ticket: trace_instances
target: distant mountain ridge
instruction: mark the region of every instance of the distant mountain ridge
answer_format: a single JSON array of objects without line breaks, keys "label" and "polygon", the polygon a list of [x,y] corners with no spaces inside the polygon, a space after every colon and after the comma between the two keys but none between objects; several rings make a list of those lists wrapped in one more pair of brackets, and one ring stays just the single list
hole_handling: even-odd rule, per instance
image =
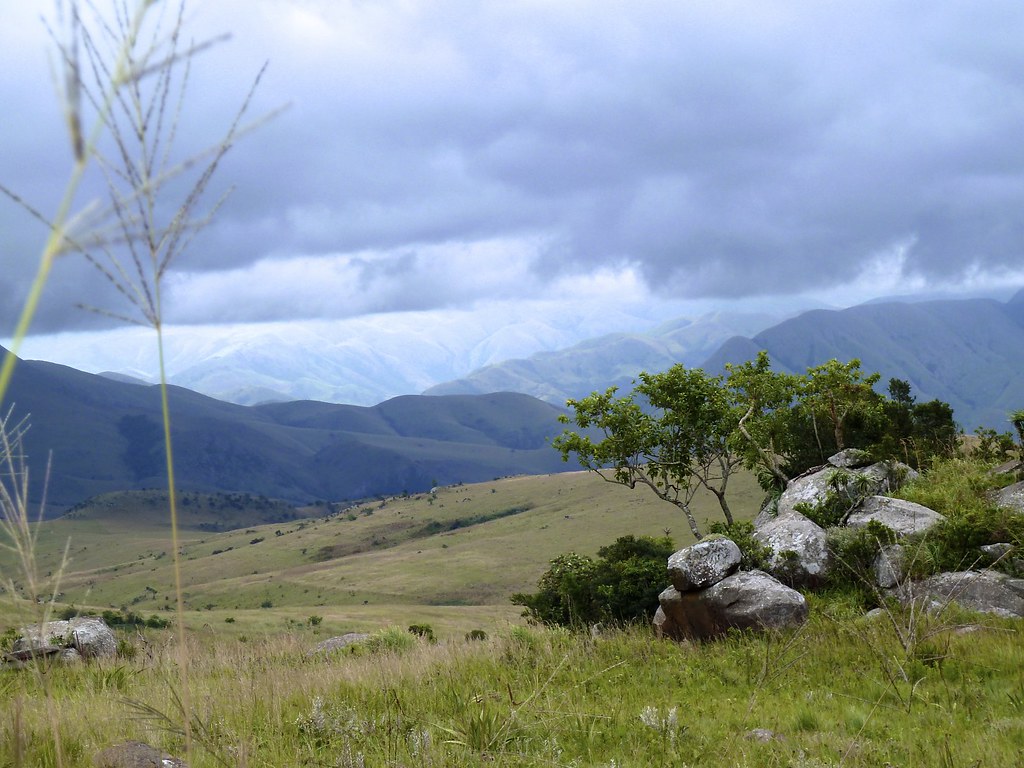
[{"label": "distant mountain ridge", "polygon": [[[239,406],[176,387],[169,388],[176,475],[182,490],[253,493],[300,502],[350,499],[428,489],[431,485],[486,480],[505,475],[545,473],[567,469],[547,440],[562,430],[556,419],[562,410],[522,394],[441,397],[401,396],[369,408],[305,401],[259,406]],[[33,499],[41,498],[48,454],[54,458],[46,497],[56,506],[66,506],[107,491],[164,487],[166,480],[158,388],[108,379],[49,362],[19,361],[6,402],[15,406],[15,419],[28,415],[32,424],[25,438]]]},{"label": "distant mountain ridge", "polygon": [[594,338],[560,350],[537,353],[528,358],[508,360],[481,368],[463,378],[430,387],[423,392],[427,395],[472,394],[501,391],[521,392],[561,406],[570,398],[580,398],[596,390],[603,391],[612,385],[627,390],[640,371],[660,371],[678,362],[696,366],[734,334],[753,333],[777,321],[779,317],[763,313],[710,313],[694,320],[680,318],[666,323],[647,333],[616,333]]},{"label": "distant mountain ridge", "polygon": [[865,370],[880,372],[883,387],[890,377],[908,380],[919,402],[937,398],[952,405],[957,421],[969,431],[981,425],[1001,431],[1008,430],[1007,412],[1024,407],[1024,289],[1005,302],[989,299],[942,300],[910,303],[896,302],[864,304],[841,310],[811,310],[765,330],[750,338],[734,337],[723,344],[701,367],[710,372],[720,372],[726,363],[739,363],[752,358],[765,349],[778,369],[798,373],[834,357],[844,361],[859,357]]}]

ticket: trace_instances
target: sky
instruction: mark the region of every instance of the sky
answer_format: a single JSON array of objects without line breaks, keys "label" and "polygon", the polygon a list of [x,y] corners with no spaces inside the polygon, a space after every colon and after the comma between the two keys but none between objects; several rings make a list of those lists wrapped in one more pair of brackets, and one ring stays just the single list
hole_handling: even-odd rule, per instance
[{"label": "sky", "polygon": [[[231,38],[193,56],[170,158],[189,159],[221,140],[265,62],[244,122],[287,108],[238,139],[220,163],[197,215],[225,197],[210,222],[162,274],[164,321],[200,334],[212,328],[373,318],[485,317],[518,304],[550,319],[631,316],[639,323],[722,308],[759,310],[815,302],[844,306],[885,294],[1008,290],[1024,283],[1024,6],[1019,0],[807,2],[707,0],[209,0],[186,5],[184,36],[200,42],[228,32]],[[73,157],[54,84],[54,48],[42,16],[59,39],[63,29],[50,1],[0,0],[0,183],[51,218],[70,179]],[[117,334],[119,314],[139,319],[111,282],[79,254],[58,258],[32,327],[34,357],[48,357],[47,339],[72,332]],[[0,339],[10,338],[48,231],[21,207],[0,196]],[[75,212],[104,205],[104,180],[93,165],[74,199]],[[164,0],[151,15],[143,40],[167,33],[177,4]],[[158,214],[168,217],[185,197],[190,175],[169,184]],[[582,337],[602,324],[577,324]]]}]

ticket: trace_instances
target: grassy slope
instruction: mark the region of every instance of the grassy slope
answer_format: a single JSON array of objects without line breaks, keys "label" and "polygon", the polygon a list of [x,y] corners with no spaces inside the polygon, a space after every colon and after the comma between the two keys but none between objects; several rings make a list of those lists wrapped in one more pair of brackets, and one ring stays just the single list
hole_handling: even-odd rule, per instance
[{"label": "grassy slope", "polygon": [[[255,526],[219,533],[194,529],[198,518],[186,514],[183,544],[186,603],[195,627],[233,615],[244,627],[273,624],[277,617],[303,619],[313,612],[333,620],[358,615],[363,624],[386,623],[398,606],[419,611],[432,606],[480,606],[482,616],[509,618],[518,614],[508,603],[511,593],[532,589],[551,558],[568,550],[589,554],[625,534],[661,535],[669,529],[680,547],[690,540],[681,512],[639,489],[634,492],[581,471],[549,475],[515,477],[485,483],[440,488],[433,499],[426,494],[369,503],[330,516]],[[130,494],[76,511],[72,516],[42,524],[36,550],[42,572],[58,572],[65,544],[71,557],[61,581],[63,601],[98,608],[126,606],[146,615],[174,605],[167,523],[154,504],[155,495]],[[735,511],[753,516],[762,495],[750,475],[737,475],[731,495]],[[707,493],[694,502],[698,518],[719,518],[717,502]],[[7,577],[13,566],[8,555],[0,555],[0,571]],[[487,521],[437,533],[433,530],[482,519]],[[454,615],[473,616],[474,610],[453,610]],[[273,609],[259,608],[269,600]]]}]

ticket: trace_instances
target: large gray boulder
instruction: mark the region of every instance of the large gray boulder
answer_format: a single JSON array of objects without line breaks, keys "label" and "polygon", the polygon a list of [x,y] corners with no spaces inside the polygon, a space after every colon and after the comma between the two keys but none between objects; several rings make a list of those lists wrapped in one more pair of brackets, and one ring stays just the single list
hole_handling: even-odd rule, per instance
[{"label": "large gray boulder", "polygon": [[668,562],[669,580],[674,587],[681,592],[703,589],[720,581],[735,571],[739,565],[742,557],[739,547],[730,539],[719,536],[710,536],[692,545],[680,550],[669,557]]},{"label": "large gray boulder", "polygon": [[859,499],[869,496],[893,492],[909,480],[917,477],[917,473],[907,465],[899,462],[878,462],[865,467],[848,469],[829,465],[792,479],[779,500],[777,512],[778,516],[794,511],[799,504],[819,505],[824,502],[833,488],[837,472],[848,477],[845,482],[839,483],[838,490],[847,496],[851,507],[855,506]]},{"label": "large gray boulder", "polygon": [[906,585],[897,596],[905,604],[912,601],[922,603],[928,610],[941,610],[952,602],[966,609],[1006,617],[1024,617],[1024,580],[1015,578],[993,571],[966,571],[941,573],[923,580]]},{"label": "large gray boulder", "polygon": [[997,505],[1014,510],[1019,513],[1024,513],[1024,481],[1000,489],[995,495],[995,501]]},{"label": "large gray boulder", "polygon": [[306,654],[308,656],[331,653],[364,642],[372,635],[365,633],[350,632],[343,635],[332,637],[322,641]]},{"label": "large gray boulder", "polygon": [[926,532],[945,519],[943,515],[922,505],[912,502],[874,494],[864,499],[859,507],[848,517],[847,526],[854,528],[862,528],[872,521],[876,521],[891,529],[900,537]]},{"label": "large gray boulder", "polygon": [[834,467],[850,469],[865,467],[871,464],[870,454],[866,451],[855,448],[849,448],[839,452],[830,457],[827,461],[828,464]]},{"label": "large gray boulder", "polygon": [[904,581],[906,558],[904,547],[900,544],[892,544],[881,547],[873,563],[873,572],[876,585],[882,589],[891,589],[896,587]]},{"label": "large gray boulder", "polygon": [[772,553],[768,570],[775,577],[793,586],[812,586],[820,583],[827,575],[830,563],[826,531],[803,515],[791,511],[780,515],[754,530],[754,538],[760,543],[770,548]]},{"label": "large gray boulder", "polygon": [[34,625],[23,627],[19,630],[20,636],[13,645],[13,652],[22,654],[35,652],[46,654],[73,648],[83,659],[113,658],[117,652],[117,641],[113,632],[102,620],[89,617],[77,617],[70,620],[51,621],[41,625]]},{"label": "large gray boulder", "polygon": [[654,628],[658,636],[679,640],[703,640],[718,637],[731,628],[761,630],[798,626],[806,620],[808,611],[806,601],[800,593],[784,585],[763,571],[746,571],[736,573],[703,590],[682,593],[674,587],[669,587],[659,595],[660,606],[654,620]]}]

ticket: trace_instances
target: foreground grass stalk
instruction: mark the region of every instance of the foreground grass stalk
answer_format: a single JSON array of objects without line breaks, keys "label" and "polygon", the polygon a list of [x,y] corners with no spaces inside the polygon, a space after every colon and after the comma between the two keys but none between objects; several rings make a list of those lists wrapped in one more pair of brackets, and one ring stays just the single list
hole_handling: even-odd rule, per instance
[{"label": "foreground grass stalk", "polygon": [[[185,626],[185,610],[181,569],[181,561],[179,527],[173,454],[168,389],[164,357],[164,343],[161,323],[156,325],[159,365],[161,404],[166,462],[168,499],[171,533],[172,555],[176,600],[177,635],[179,664],[179,678],[182,708],[185,714],[183,725],[186,753],[190,759],[192,754],[191,703],[189,676],[189,658]],[[159,303],[159,291],[155,297]]]},{"label": "foreground grass stalk", "polygon": [[[83,142],[82,134],[80,94],[78,90],[63,95],[63,106],[68,124],[74,158],[72,169],[56,212],[52,219],[45,218],[13,192],[0,183],[0,191],[25,208],[50,228],[39,262],[37,270],[13,333],[11,347],[0,366],[0,404],[3,403],[13,375],[21,345],[29,330],[57,257],[68,250],[67,227],[80,186],[90,162],[96,155],[98,143],[112,116],[114,100],[129,78],[128,65],[131,50],[136,46],[140,29],[153,0],[139,2],[118,52],[112,80],[104,90],[100,102],[101,106],[89,137]],[[67,82],[79,82],[81,76],[77,54],[72,52],[80,30],[81,21],[76,6],[72,10],[72,40],[59,45]]]}]

